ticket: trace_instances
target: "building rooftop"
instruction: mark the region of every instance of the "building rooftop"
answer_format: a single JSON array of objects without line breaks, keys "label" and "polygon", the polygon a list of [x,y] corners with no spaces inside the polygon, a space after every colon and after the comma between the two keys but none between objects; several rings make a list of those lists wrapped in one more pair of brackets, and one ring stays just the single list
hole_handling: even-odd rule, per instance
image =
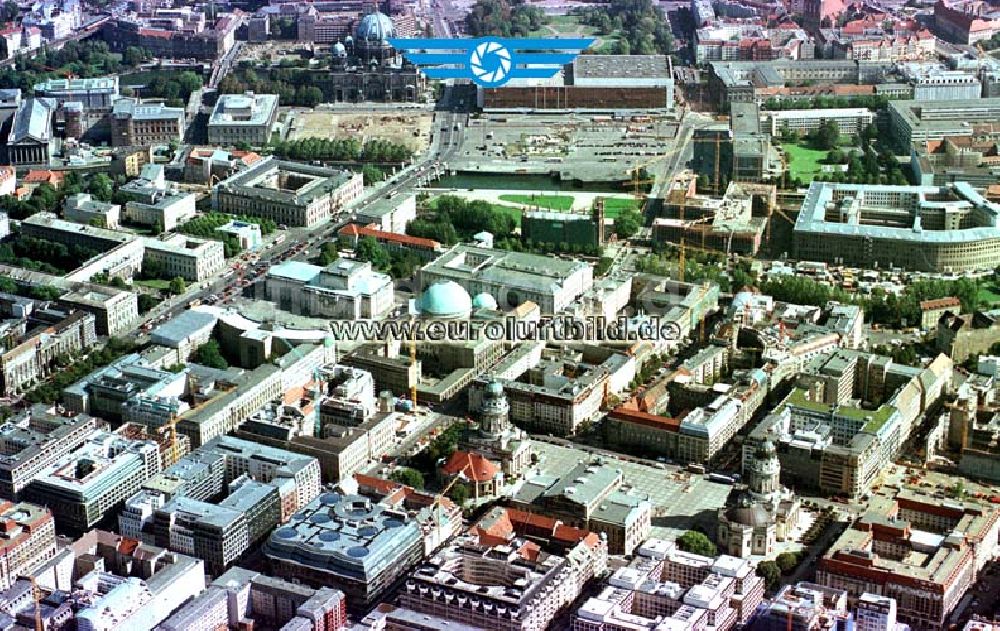
[{"label": "building rooftop", "polygon": [[226,94],[220,96],[209,119],[208,125],[224,125],[228,126],[241,125],[261,125],[267,123],[278,106],[278,94],[260,94],[248,93],[246,94]]},{"label": "building rooftop", "polygon": [[667,79],[672,78],[672,68],[669,59],[666,55],[615,55],[585,54],[577,57],[573,63],[573,70],[574,78],[595,79],[663,78]]}]

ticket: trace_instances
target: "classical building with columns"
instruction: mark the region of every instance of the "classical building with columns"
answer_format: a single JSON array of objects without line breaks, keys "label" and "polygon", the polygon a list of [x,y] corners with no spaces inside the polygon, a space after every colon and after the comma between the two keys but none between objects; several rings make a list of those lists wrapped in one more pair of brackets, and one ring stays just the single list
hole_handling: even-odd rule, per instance
[{"label": "classical building with columns", "polygon": [[800,504],[789,489],[780,486],[780,462],[773,442],[765,440],[758,446],[747,472],[747,488],[740,493],[733,505],[719,510],[717,539],[720,550],[725,554],[739,557],[772,555],[775,550],[775,543],[788,539],[798,519]]}]

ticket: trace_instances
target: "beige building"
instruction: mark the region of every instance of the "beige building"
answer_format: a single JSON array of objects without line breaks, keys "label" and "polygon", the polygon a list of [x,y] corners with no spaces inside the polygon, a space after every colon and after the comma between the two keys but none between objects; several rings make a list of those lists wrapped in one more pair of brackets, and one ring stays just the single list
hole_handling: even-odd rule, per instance
[{"label": "beige building", "polygon": [[239,215],[244,214],[271,219],[280,224],[301,227],[311,227],[325,222],[345,208],[361,195],[364,181],[360,173],[343,171],[268,158],[259,161],[219,183],[213,192],[213,206],[216,211]]},{"label": "beige building", "polygon": [[111,116],[111,128],[112,146],[117,147],[141,145],[168,145],[172,142],[179,142],[183,140],[185,128],[185,118],[184,109],[167,107],[162,104],[144,104],[133,98],[119,98],[114,104]]},{"label": "beige building", "polygon": [[866,592],[896,599],[898,619],[916,629],[935,631],[947,628],[947,616],[952,612],[975,581],[977,574],[996,554],[998,533],[1000,529],[1000,511],[990,504],[955,500],[945,501],[919,492],[904,490],[894,498],[880,500],[839,537],[818,562],[816,580],[817,584],[847,591],[852,605]]},{"label": "beige building", "polygon": [[18,578],[32,575],[44,564],[56,556],[55,524],[51,512],[46,508],[34,504],[3,501],[0,505],[0,520],[5,525],[0,537],[0,588],[8,590]]},{"label": "beige building", "polygon": [[144,264],[155,263],[159,268],[161,277],[168,278],[179,276],[188,281],[201,282],[222,271],[225,266],[224,246],[221,241],[202,239],[178,234],[174,234],[161,239],[143,238],[145,249]]},{"label": "beige building", "polygon": [[96,318],[90,313],[78,310],[62,312],[53,310],[39,315],[44,318],[38,326],[34,326],[21,340],[0,355],[0,369],[3,379],[2,390],[5,396],[17,396],[23,394],[40,380],[47,377],[60,368],[56,364],[56,358],[65,358],[91,348],[96,342]]}]

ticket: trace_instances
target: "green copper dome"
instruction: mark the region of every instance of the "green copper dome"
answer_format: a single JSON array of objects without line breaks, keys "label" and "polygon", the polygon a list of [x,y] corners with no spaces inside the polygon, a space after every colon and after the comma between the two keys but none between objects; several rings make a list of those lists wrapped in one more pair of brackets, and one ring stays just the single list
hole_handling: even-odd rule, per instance
[{"label": "green copper dome", "polygon": [[495,298],[491,295],[485,292],[476,295],[472,301],[472,306],[476,309],[496,310],[498,308],[498,304]]},{"label": "green copper dome", "polygon": [[472,308],[472,301],[467,291],[458,284],[452,281],[441,281],[433,284],[424,291],[419,302],[419,310],[422,315],[433,317],[459,317],[468,315]]}]

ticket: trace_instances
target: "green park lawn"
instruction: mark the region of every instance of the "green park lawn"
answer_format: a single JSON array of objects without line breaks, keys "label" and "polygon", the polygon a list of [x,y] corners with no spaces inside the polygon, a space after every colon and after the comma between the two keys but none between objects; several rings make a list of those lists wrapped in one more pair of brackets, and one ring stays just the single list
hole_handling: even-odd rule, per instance
[{"label": "green park lawn", "polygon": [[1000,287],[994,281],[982,281],[979,285],[979,290],[977,296],[977,301],[982,305],[992,306],[1000,303]]},{"label": "green park lawn", "polygon": [[161,279],[152,279],[150,280],[133,280],[134,284],[141,286],[159,290],[169,290],[170,281]]},{"label": "green park lawn", "polygon": [[565,195],[527,194],[501,194],[498,198],[504,201],[512,203],[558,211],[566,211],[571,209],[574,202],[574,197]]},{"label": "green park lawn", "polygon": [[816,175],[822,172],[822,161],[826,159],[829,153],[825,150],[818,150],[796,143],[787,143],[782,143],[781,147],[786,154],[788,161],[789,176],[796,177],[806,182]]},{"label": "green park lawn", "polygon": [[605,198],[605,216],[610,219],[615,219],[624,212],[638,210],[639,206],[637,200],[630,198]]}]

